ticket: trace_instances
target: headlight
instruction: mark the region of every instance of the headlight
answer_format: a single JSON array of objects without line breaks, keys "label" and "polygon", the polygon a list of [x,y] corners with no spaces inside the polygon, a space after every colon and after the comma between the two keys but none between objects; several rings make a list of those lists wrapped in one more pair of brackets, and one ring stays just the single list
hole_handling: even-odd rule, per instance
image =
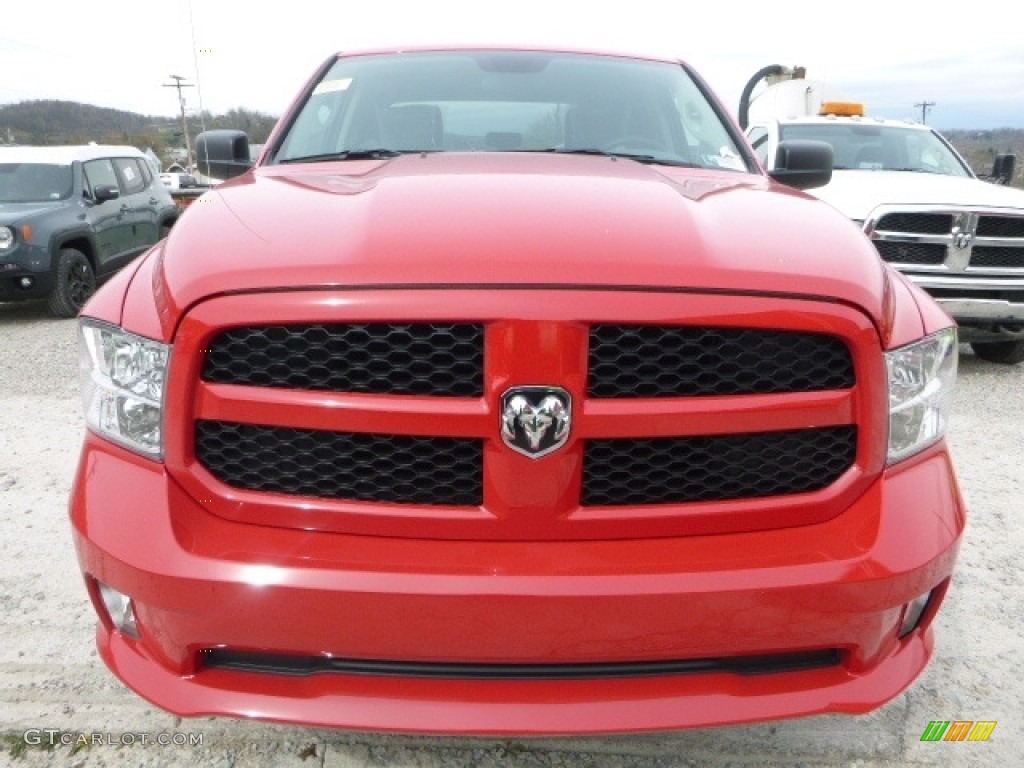
[{"label": "headlight", "polygon": [[4,226],[0,228],[0,251],[9,250],[14,244],[14,229]]},{"label": "headlight", "polygon": [[165,379],[170,346],[125,332],[119,328],[85,319],[80,325],[80,368],[83,402],[88,426],[104,437],[151,458],[160,459],[163,454],[162,423]]},{"label": "headlight", "polygon": [[941,439],[945,435],[957,371],[958,350],[956,328],[949,328],[905,347],[886,353],[889,395],[889,417],[888,462],[892,463],[907,458]]}]

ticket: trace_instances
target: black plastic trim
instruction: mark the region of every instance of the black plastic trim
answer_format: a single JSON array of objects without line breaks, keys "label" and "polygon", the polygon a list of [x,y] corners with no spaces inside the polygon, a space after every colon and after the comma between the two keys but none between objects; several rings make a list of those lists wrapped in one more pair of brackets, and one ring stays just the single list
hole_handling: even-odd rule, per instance
[{"label": "black plastic trim", "polygon": [[443,679],[579,680],[649,677],[714,672],[730,672],[745,675],[769,674],[837,666],[840,662],[840,652],[836,649],[829,649],[778,654],[699,659],[625,662],[549,664],[526,664],[446,663],[346,659],[321,656],[303,656],[241,651],[219,648],[200,650],[199,659],[202,667],[269,674],[304,676],[323,673],[335,673],[370,676]]}]

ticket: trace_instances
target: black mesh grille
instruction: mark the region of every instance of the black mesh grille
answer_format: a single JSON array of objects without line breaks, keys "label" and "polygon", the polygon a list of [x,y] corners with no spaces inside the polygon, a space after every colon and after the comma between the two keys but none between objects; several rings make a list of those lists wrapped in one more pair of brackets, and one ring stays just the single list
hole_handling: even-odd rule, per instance
[{"label": "black mesh grille", "polygon": [[972,251],[970,264],[974,267],[1019,268],[1024,268],[1024,247],[1007,247],[975,246]]},{"label": "black mesh grille", "polygon": [[999,237],[1024,238],[1024,217],[1014,217],[982,215],[979,219],[977,229],[977,235],[983,237]]},{"label": "black mesh grille", "polygon": [[755,394],[825,390],[847,388],[855,383],[853,364],[848,348],[839,338],[821,334],[753,329],[703,328],[672,326],[637,326],[599,325],[591,328],[589,345],[589,371],[588,394],[596,398]]},{"label": "black mesh grille", "polygon": [[483,394],[483,326],[476,324],[407,324],[378,323],[372,324],[269,326],[237,328],[222,333],[214,339],[204,361],[203,379],[212,382],[298,389],[387,394],[441,395],[477,397]]},{"label": "black mesh grille", "polygon": [[923,265],[942,265],[946,257],[946,246],[941,244],[925,243],[912,243],[876,240],[874,243],[883,260],[888,262]]},{"label": "black mesh grille", "polygon": [[196,425],[196,453],[200,463],[221,481],[236,488],[345,500],[450,505],[480,505],[482,501],[482,441],[475,439],[346,433],[200,420]]},{"label": "black mesh grille", "polygon": [[876,225],[874,229],[895,232],[942,235],[950,233],[952,225],[952,218],[951,214],[929,213],[891,213],[883,216]]},{"label": "black mesh grille", "polygon": [[589,440],[585,446],[581,503],[585,506],[701,502],[791,494],[819,490],[832,484],[853,464],[856,454],[856,426],[838,426],[825,428],[718,436],[669,438]]}]

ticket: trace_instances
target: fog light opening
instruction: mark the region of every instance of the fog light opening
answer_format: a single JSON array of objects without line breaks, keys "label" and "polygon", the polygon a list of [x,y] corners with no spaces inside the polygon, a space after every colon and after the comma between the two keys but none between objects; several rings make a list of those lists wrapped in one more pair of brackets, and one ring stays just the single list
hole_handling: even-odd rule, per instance
[{"label": "fog light opening", "polygon": [[123,633],[138,640],[139,635],[134,608],[130,597],[97,580],[98,591],[109,618],[114,627]]},{"label": "fog light opening", "polygon": [[35,281],[33,277],[29,276],[23,276],[18,280],[18,284],[20,288],[25,290],[30,289],[33,287]]},{"label": "fog light opening", "polygon": [[903,638],[919,626],[921,619],[925,613],[931,598],[932,592],[930,591],[915,598],[904,606],[898,636],[899,638]]}]

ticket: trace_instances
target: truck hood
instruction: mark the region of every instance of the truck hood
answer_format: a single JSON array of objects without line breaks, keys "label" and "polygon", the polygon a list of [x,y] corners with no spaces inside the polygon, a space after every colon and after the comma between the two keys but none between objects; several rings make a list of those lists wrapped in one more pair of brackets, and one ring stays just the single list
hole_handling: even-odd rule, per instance
[{"label": "truck hood", "polygon": [[815,196],[829,203],[851,219],[862,221],[868,218],[874,209],[880,205],[943,205],[1024,209],[1024,191],[971,178],[912,172],[859,170],[836,170],[829,185],[809,191]]},{"label": "truck hood", "polygon": [[157,294],[164,323],[207,297],[238,291],[329,286],[617,286],[685,288],[825,297],[858,306],[877,320],[885,272],[868,240],[852,234],[849,221],[810,197],[753,174],[665,167],[603,157],[513,153],[403,155],[392,160],[283,165],[260,168],[215,189],[193,204],[170,234],[162,255]]}]

